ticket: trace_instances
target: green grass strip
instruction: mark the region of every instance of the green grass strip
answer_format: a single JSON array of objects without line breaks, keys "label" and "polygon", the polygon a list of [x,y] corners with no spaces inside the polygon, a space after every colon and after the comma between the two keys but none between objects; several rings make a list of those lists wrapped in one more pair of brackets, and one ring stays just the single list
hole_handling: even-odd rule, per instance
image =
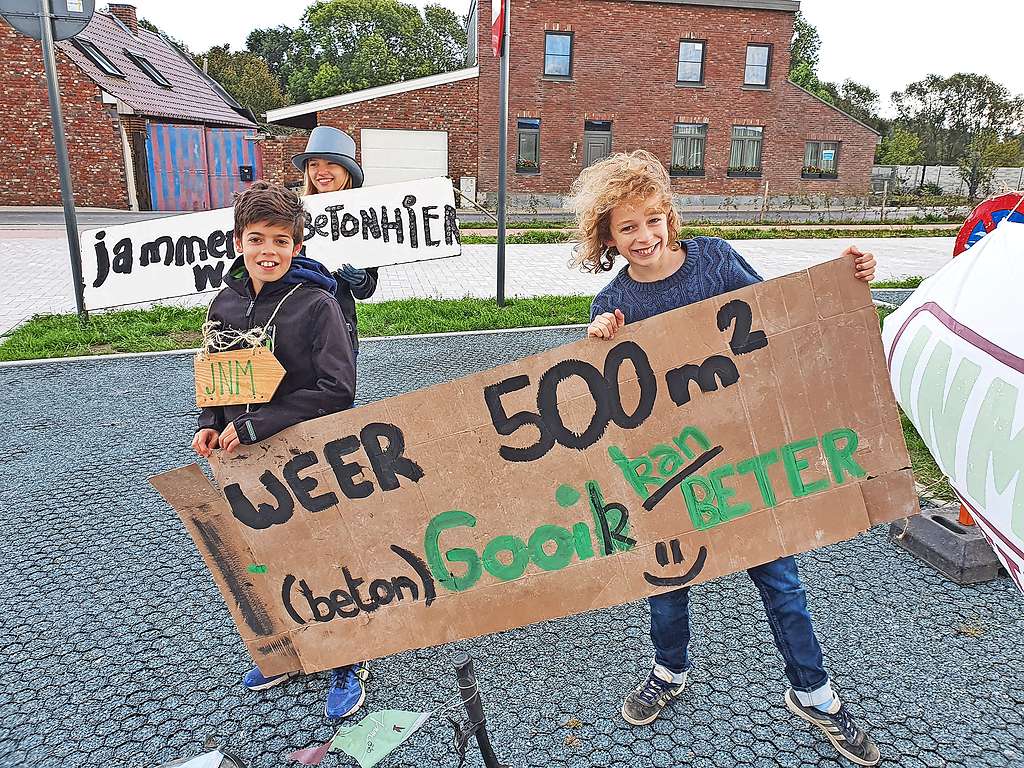
[{"label": "green grass strip", "polygon": [[[827,225],[855,227],[869,225],[877,226],[881,230],[887,228],[880,222],[867,222],[861,219],[843,218],[831,218],[824,221],[824,214],[819,214],[819,221],[766,221],[757,225],[784,229],[793,225],[814,226]],[[567,229],[573,227],[573,221],[566,217],[560,220],[544,220],[538,219],[522,220],[508,219],[507,224],[508,229],[531,229],[552,230]],[[915,216],[904,219],[892,219],[884,224],[896,225],[945,224],[960,226],[965,218],[960,215],[945,215],[929,214],[924,216]],[[686,221],[687,227],[706,227],[745,228],[753,226],[754,222],[747,220],[713,220],[705,218],[697,218]],[[492,230],[497,228],[496,220],[486,219],[471,221],[460,221],[460,229],[467,230],[481,229]]]},{"label": "green grass strip", "polygon": [[[124,353],[152,352],[194,348],[200,346],[200,329],[205,317],[205,309],[158,306],[154,308],[93,313],[87,323],[81,324],[74,314],[38,315],[16,329],[0,343],[0,361],[11,361]],[[365,337],[570,325],[588,322],[591,297],[578,295],[508,299],[504,308],[498,308],[493,299],[409,299],[359,305],[360,334]],[[922,278],[912,277],[900,280],[875,283],[873,287],[912,288],[919,284]]]},{"label": "green grass strip", "polygon": [[[148,352],[195,348],[200,345],[200,329],[205,318],[205,308],[188,309],[170,306],[159,306],[151,309],[93,313],[87,323],[81,324],[76,315],[38,315],[13,331],[0,345],[0,361],[9,361],[139,352]],[[577,324],[589,321],[590,296],[549,296],[544,297],[508,299],[504,308],[497,307],[493,299],[415,299],[359,304],[360,335],[366,337]]]},{"label": "green grass strip", "polygon": [[894,280],[877,281],[872,283],[871,287],[877,289],[914,289],[920,286],[925,278],[918,276],[908,276],[903,278]]},{"label": "green grass strip", "polygon": [[[958,232],[958,228],[938,229],[844,229],[836,228],[799,230],[782,228],[722,227],[694,227],[688,226],[681,229],[679,237],[685,239],[701,236],[722,238],[729,240],[798,239],[844,239],[889,238],[954,237]],[[572,238],[571,232],[567,230],[538,229],[538,230],[512,234],[507,237],[508,244],[552,244],[570,242]],[[461,239],[462,244],[497,244],[497,236],[464,234]]]}]

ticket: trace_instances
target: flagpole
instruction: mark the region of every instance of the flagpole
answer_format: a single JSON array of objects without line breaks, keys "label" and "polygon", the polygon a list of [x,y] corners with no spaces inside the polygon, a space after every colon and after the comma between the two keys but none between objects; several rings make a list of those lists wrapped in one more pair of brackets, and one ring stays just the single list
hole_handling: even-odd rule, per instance
[{"label": "flagpole", "polygon": [[499,150],[497,216],[498,222],[497,249],[497,304],[500,308],[505,305],[505,257],[506,235],[506,203],[508,110],[510,19],[510,0],[492,0],[492,3],[503,3],[503,32],[501,46],[499,94]]}]

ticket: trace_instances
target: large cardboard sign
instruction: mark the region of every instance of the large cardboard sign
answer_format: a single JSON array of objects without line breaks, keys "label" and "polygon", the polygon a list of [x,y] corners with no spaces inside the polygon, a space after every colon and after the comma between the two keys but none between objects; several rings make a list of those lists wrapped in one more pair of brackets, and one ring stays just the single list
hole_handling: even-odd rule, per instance
[{"label": "large cardboard sign", "polygon": [[[221,288],[226,267],[236,258],[233,241],[233,207],[84,231],[81,237],[86,307],[95,309],[190,295]],[[333,270],[346,263],[365,268],[456,256],[461,253],[453,187],[450,178],[433,178],[304,197],[307,214],[304,238],[306,253]]]},{"label": "large cardboard sign", "polygon": [[886,318],[883,337],[891,370],[892,386],[903,408],[962,501],[967,506],[1016,584],[1024,591],[1024,355],[1024,331],[1020,317],[1021,287],[1024,283],[1024,224],[1003,220],[998,227],[923,283],[898,310]]},{"label": "large cardboard sign", "polygon": [[623,603],[849,538],[875,524],[916,513],[917,502],[870,293],[841,259],[624,327],[613,342],[585,340],[479,374],[296,426],[233,457],[215,456],[213,466],[223,496],[194,465],[151,479],[181,517],[210,567],[252,656],[264,672],[312,671]]}]

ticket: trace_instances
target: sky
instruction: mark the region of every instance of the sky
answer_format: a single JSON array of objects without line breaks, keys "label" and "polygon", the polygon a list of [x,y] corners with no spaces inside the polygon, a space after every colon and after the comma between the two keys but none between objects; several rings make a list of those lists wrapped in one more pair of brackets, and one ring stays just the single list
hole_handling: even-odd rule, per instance
[{"label": "sky", "polygon": [[[839,83],[848,78],[867,84],[882,95],[883,112],[888,113],[888,95],[931,73],[949,75],[960,70],[985,74],[1019,94],[1024,94],[1024,66],[1012,55],[1022,47],[1021,30],[1024,26],[1024,5],[1014,0],[973,0],[969,5],[960,0],[858,0],[854,4],[837,0],[803,0],[801,8],[808,20],[817,27],[822,40],[819,77]],[[296,26],[309,3],[305,0],[274,0],[265,3],[248,0],[134,0],[140,14],[196,51],[229,41],[234,49],[244,48],[244,40],[251,29],[285,24]],[[436,0],[461,16],[466,13],[470,0]],[[427,0],[414,0],[421,9]],[[514,14],[516,0],[510,0]]]},{"label": "sky", "polygon": [[[234,50],[244,49],[246,38],[251,30],[282,25],[297,26],[305,9],[312,4],[310,0],[178,0],[123,0],[135,4],[139,16],[155,24],[165,33],[186,43],[191,50],[200,51],[228,42]],[[438,4],[451,8],[461,17],[467,13],[470,0],[411,0],[421,9],[428,4]],[[96,0],[97,9],[105,7],[105,0]]]},{"label": "sky", "polygon": [[818,74],[824,80],[840,82],[848,78],[868,85],[881,94],[884,106],[893,90],[900,90],[931,73],[947,76],[961,71],[987,75],[1019,95],[1024,95],[1024,67],[1014,52],[1020,50],[1022,43],[1021,30],[1024,26],[1024,5],[1016,0],[974,0],[968,4],[960,0],[857,0],[856,4],[834,0],[802,0],[801,9],[807,19],[817,27],[822,43]]}]

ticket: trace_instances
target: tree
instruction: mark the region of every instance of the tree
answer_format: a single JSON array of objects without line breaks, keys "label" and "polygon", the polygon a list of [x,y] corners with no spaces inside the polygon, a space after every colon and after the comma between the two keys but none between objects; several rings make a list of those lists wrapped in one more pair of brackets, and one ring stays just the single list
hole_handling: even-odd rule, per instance
[{"label": "tree", "polygon": [[886,135],[882,139],[876,158],[877,163],[883,165],[919,165],[923,160],[923,154],[921,150],[921,139],[916,135],[897,125]]},{"label": "tree", "polygon": [[248,51],[257,55],[265,61],[269,69],[278,81],[282,92],[287,88],[287,76],[286,72],[289,56],[295,52],[295,30],[283,24],[277,27],[253,30],[246,39],[246,47]]},{"label": "tree", "polygon": [[978,193],[982,192],[986,195],[991,192],[991,184],[995,168],[1009,166],[1016,162],[1021,154],[1021,146],[1017,140],[1002,141],[995,130],[982,130],[972,138],[958,164],[958,171],[967,188],[967,195],[973,201],[978,198]]},{"label": "tree", "polygon": [[834,102],[835,106],[883,134],[888,122],[879,115],[879,93],[868,86],[847,78],[839,88]]},{"label": "tree", "polygon": [[247,51],[232,52],[229,45],[215,46],[197,58],[199,65],[206,68],[208,75],[217,81],[231,96],[258,116],[263,116],[268,110],[278,108],[284,104],[284,98],[278,80],[271,72],[265,60],[259,56]]},{"label": "tree", "polygon": [[428,5],[424,12],[427,29],[429,30],[428,49],[430,57],[439,67],[439,71],[451,71],[464,66],[467,44],[467,30],[465,24],[452,10],[440,5]]},{"label": "tree", "polygon": [[790,71],[801,67],[815,75],[819,59],[821,43],[820,36],[815,27],[807,21],[802,12],[798,11],[795,18],[794,27],[794,36],[791,43],[790,50],[791,58]]},{"label": "tree", "polygon": [[305,101],[454,70],[463,65],[467,34],[456,15],[441,6],[427,6],[423,15],[412,5],[396,0],[319,0],[307,9],[299,26],[288,35],[286,27],[254,31],[246,42],[252,51],[261,53],[286,85],[287,95],[291,101]]},{"label": "tree", "polygon": [[879,94],[870,87],[848,79],[840,86],[820,79],[817,73],[821,44],[820,36],[815,27],[798,10],[794,25],[794,35],[790,48],[790,64],[789,79],[822,100],[837,107],[880,132],[887,122],[879,116]]},{"label": "tree", "polygon": [[[898,114],[898,122],[921,138],[925,164],[957,164],[970,153],[975,161],[992,154],[987,148],[994,142],[1009,138],[1020,130],[1024,112],[1024,99],[1014,96],[1003,86],[984,75],[957,73],[947,78],[931,75],[891,95]],[[989,132],[994,133],[995,137],[985,136]]]},{"label": "tree", "polygon": [[176,48],[183,54],[191,58],[194,55],[185,43],[162,32],[156,25],[144,18],[139,18],[138,23],[139,27],[159,35]]},{"label": "tree", "polygon": [[1024,129],[1015,136],[1010,139],[1010,141],[1015,143],[1018,150],[1016,158],[1007,164],[1008,167],[1024,167]]},{"label": "tree", "polygon": [[802,13],[798,11],[794,22],[794,36],[791,42],[789,80],[829,103],[834,103],[836,93],[833,85],[820,81],[817,72],[821,43],[820,37],[815,27],[806,20]]}]

